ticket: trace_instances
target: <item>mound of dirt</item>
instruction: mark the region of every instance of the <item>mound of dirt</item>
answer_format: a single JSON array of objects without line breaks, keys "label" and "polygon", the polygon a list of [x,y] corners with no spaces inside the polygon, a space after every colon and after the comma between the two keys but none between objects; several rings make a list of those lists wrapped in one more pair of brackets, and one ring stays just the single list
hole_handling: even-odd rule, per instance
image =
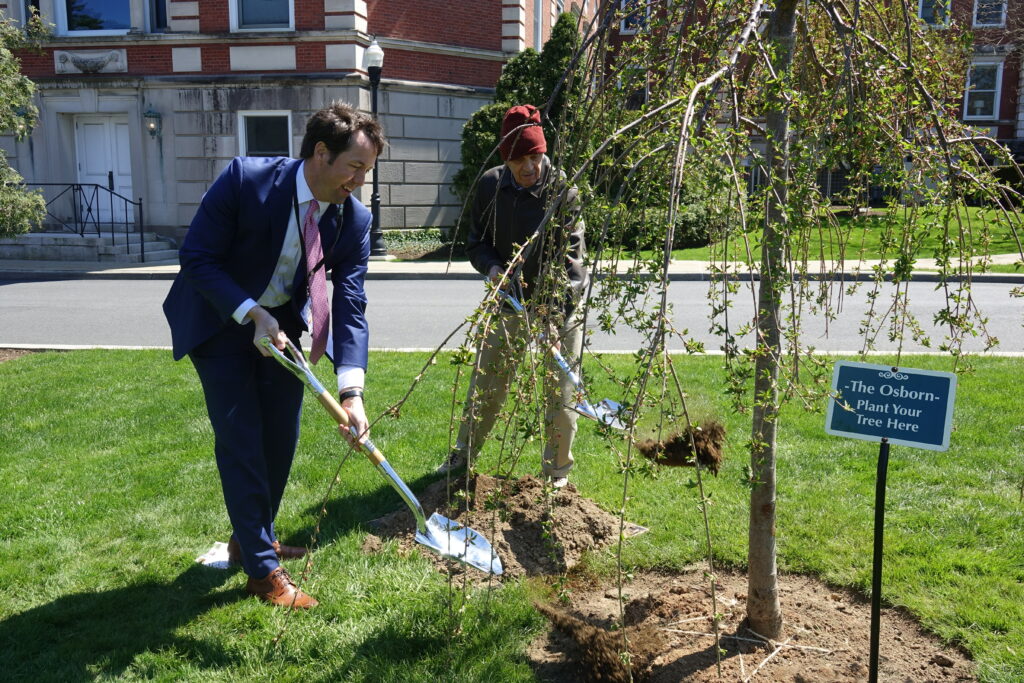
[{"label": "mound of dirt", "polygon": [[[463,477],[449,483],[443,480],[434,483],[417,496],[427,515],[436,512],[477,531],[490,541],[502,562],[505,577],[514,578],[526,575],[557,575],[576,565],[585,551],[607,546],[618,538],[620,525],[617,517],[603,510],[591,501],[580,496],[573,483],[556,490],[530,475],[513,481],[475,473],[468,481]],[[364,552],[376,552],[380,547],[380,538],[397,538],[403,548],[418,548],[434,560],[442,571],[462,572],[461,566],[440,557],[415,542],[415,523],[412,513],[405,507],[368,524],[373,532],[363,543]]]},{"label": "mound of dirt", "polygon": [[[721,677],[717,672],[709,581],[700,569],[684,574],[639,573],[622,588],[624,600],[621,611],[616,586],[574,587],[567,610],[538,606],[556,628],[535,641],[527,653],[539,680],[563,683],[594,680],[627,681],[623,637],[628,641],[628,659],[634,680],[662,683],[685,681],[748,681],[814,683],[866,681],[869,673],[870,635],[870,603],[848,591],[833,589],[808,576],[780,575],[780,594],[785,622],[783,637],[778,641],[768,641],[745,627],[746,576],[731,571],[716,572],[717,611],[720,615]],[[926,683],[976,680],[970,660],[954,648],[944,648],[936,638],[923,632],[913,620],[899,609],[884,609],[880,615],[879,681]],[[612,630],[622,619],[626,627]]]},{"label": "mound of dirt", "polygon": [[722,462],[722,447],[725,437],[725,426],[716,421],[711,421],[698,425],[690,425],[680,433],[673,434],[667,439],[663,441],[648,440],[638,443],[638,448],[643,456],[659,464],[669,466],[693,466],[698,462],[717,476]]}]

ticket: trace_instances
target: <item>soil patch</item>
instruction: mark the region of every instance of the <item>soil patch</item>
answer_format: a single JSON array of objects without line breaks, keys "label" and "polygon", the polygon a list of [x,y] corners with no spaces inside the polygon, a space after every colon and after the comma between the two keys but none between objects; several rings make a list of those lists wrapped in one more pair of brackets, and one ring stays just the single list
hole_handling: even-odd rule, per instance
[{"label": "soil patch", "polygon": [[[563,573],[577,564],[585,551],[606,546],[618,539],[619,519],[580,495],[572,483],[557,491],[538,478],[529,475],[515,480],[497,478],[475,473],[468,481],[463,477],[449,482],[442,480],[434,483],[417,496],[428,516],[435,512],[476,530],[489,540],[503,563],[505,578],[516,578],[526,575],[555,575]],[[412,513],[405,507],[370,523],[372,533],[364,542],[363,552],[376,552],[380,547],[380,538],[398,538],[402,548],[417,548],[436,562],[442,571],[459,573],[466,570],[461,566],[440,557],[414,541],[415,522]],[[484,573],[469,569],[474,576],[485,577]]]},{"label": "soil patch", "polygon": [[[573,588],[569,605],[564,608],[541,607],[555,628],[534,642],[527,653],[539,680],[563,683],[582,681],[629,681],[623,657],[623,636],[628,642],[634,680],[661,683],[685,681],[751,681],[803,683],[867,681],[869,672],[870,603],[850,591],[833,589],[810,577],[780,574],[780,596],[786,622],[779,642],[769,642],[745,628],[746,575],[720,570],[716,575],[717,611],[724,616],[720,625],[722,675],[717,672],[712,622],[711,585],[701,569],[679,574],[639,573],[623,587],[624,608],[620,611],[616,586]],[[946,648],[934,637],[921,631],[915,621],[897,608],[881,610],[879,680],[914,683],[975,680],[972,662],[958,649]]]},{"label": "soil patch", "polygon": [[722,462],[722,447],[725,437],[725,426],[715,420],[698,425],[692,425],[662,441],[648,439],[638,444],[638,449],[643,456],[659,464],[669,466],[694,466],[697,462],[710,470],[716,477]]},{"label": "soil patch", "polygon": [[0,362],[2,362],[23,356],[33,352],[33,351],[26,349],[18,349],[0,348]]},{"label": "soil patch", "polygon": [[[712,606],[710,580],[702,569],[679,573],[636,572],[622,588],[621,609],[617,585],[600,585],[571,571],[585,551],[612,545],[619,535],[619,519],[578,494],[572,483],[558,491],[531,475],[515,480],[478,475],[434,483],[417,496],[428,515],[435,511],[485,535],[501,557],[507,577],[568,575],[568,605],[535,604],[553,627],[530,646],[527,655],[539,680],[553,683],[650,681],[656,683],[687,681],[737,681],[815,683],[866,681],[869,673],[870,603],[852,591],[832,588],[811,577],[780,574],[780,596],[785,620],[784,633],[778,642],[769,641],[745,628],[747,576],[726,569],[715,573],[716,606]],[[962,651],[944,646],[900,609],[883,609],[881,620],[880,681],[904,683],[975,681],[972,664]],[[433,560],[439,569],[476,582],[490,579],[487,574],[442,558],[414,542],[414,516],[404,508],[370,523],[373,530],[363,544],[364,553],[380,552],[383,538],[396,538],[405,552],[420,551]],[[721,676],[716,668],[716,650],[711,614],[720,613]]]}]

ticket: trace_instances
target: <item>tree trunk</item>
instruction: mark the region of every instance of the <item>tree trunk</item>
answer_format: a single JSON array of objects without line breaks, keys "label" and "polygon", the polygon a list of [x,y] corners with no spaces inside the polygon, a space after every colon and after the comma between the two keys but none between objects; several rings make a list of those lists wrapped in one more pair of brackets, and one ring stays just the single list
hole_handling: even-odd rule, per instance
[{"label": "tree trunk", "polygon": [[778,592],[775,525],[776,513],[776,419],[779,407],[778,377],[781,358],[781,333],[779,312],[782,292],[788,284],[790,276],[785,249],[788,232],[785,228],[788,174],[789,111],[786,101],[786,86],[794,52],[796,0],[783,0],[778,3],[768,26],[767,38],[773,51],[772,65],[781,83],[774,93],[766,114],[767,145],[766,160],[770,185],[763,236],[761,268],[758,297],[758,347],[755,360],[754,401],[752,429],[751,468],[754,481],[751,494],[748,542],[748,583],[747,614],[750,627],[763,636],[774,639],[781,635],[783,621]]}]

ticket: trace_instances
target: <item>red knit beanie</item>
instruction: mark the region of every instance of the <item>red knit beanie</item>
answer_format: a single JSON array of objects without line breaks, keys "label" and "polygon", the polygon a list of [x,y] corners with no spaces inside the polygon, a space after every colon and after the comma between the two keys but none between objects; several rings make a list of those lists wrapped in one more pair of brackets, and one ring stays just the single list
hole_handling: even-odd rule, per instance
[{"label": "red knit beanie", "polygon": [[503,160],[515,159],[530,154],[544,154],[547,150],[546,141],[541,124],[540,111],[534,105],[519,105],[511,108],[506,112],[502,124],[499,150]]}]

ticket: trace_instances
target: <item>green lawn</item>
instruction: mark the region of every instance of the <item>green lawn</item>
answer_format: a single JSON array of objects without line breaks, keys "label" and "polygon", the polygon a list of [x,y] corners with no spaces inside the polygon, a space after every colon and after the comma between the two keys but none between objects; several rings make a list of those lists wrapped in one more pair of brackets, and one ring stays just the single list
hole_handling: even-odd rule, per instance
[{"label": "green lawn", "polygon": [[[806,252],[810,260],[821,258],[833,260],[842,256],[847,263],[853,264],[861,260],[876,260],[882,257],[884,241],[905,232],[901,219],[896,225],[885,216],[867,215],[853,218],[840,218],[836,228],[811,232],[802,240],[802,247],[793,246],[798,253]],[[962,210],[963,232],[963,247],[973,254],[1020,254],[1017,238],[1024,242],[1024,236],[1018,219],[1013,222],[1018,233],[1015,239],[1012,224],[1005,216],[994,211],[972,207]],[[922,258],[934,258],[945,238],[961,240],[960,226],[952,221],[947,222],[939,215],[923,215],[917,217],[912,232],[917,243],[917,255]],[[673,250],[673,260],[687,260],[708,261],[713,252],[716,260],[722,260],[724,245]],[[741,238],[733,238],[728,246],[728,260],[747,261],[747,246]],[[747,236],[755,262],[760,260],[757,234]],[[891,245],[886,251],[890,259],[895,258]],[[996,270],[993,272],[1020,272]],[[944,227],[948,223],[948,236]]]},{"label": "green lawn", "polygon": [[[348,458],[330,501],[309,589],[321,602],[319,609],[289,617],[243,596],[241,572],[209,570],[192,562],[216,540],[227,540],[228,529],[211,450],[212,438],[194,371],[188,363],[172,363],[166,351],[81,351],[40,353],[0,364],[0,521],[0,644],[5,654],[2,679],[63,681],[89,679],[375,681],[530,681],[523,648],[546,624],[528,605],[526,585],[463,593],[416,554],[406,556],[391,542],[377,555],[363,555],[361,523],[401,506],[397,496],[361,456]],[[904,606],[943,639],[962,644],[977,660],[983,681],[1024,680],[1024,382],[1024,360],[986,357],[959,382],[952,448],[945,454],[894,446],[889,469],[884,587],[886,602]],[[876,444],[824,435],[823,415],[792,406],[782,416],[779,461],[779,562],[784,571],[811,572],[832,583],[866,591],[870,585]],[[730,431],[725,464],[719,478],[707,481],[715,551],[722,562],[743,566],[746,541],[746,490],[742,483],[748,420],[728,411],[719,358],[680,358],[678,368],[694,418],[720,418]],[[626,566],[681,568],[702,557],[701,525],[689,471],[667,470],[633,480],[626,516],[651,530],[625,545]],[[430,473],[447,449],[453,368],[443,356],[396,418],[385,418],[375,426],[374,439],[414,491],[436,479]],[[310,402],[293,476],[279,517],[279,534],[285,543],[306,544],[328,482],[345,450],[328,418]],[[573,480],[583,494],[610,510],[621,506],[622,480],[610,448],[590,423],[581,422]],[[378,413],[401,396],[426,359],[425,354],[373,353],[368,393],[369,409]],[[914,356],[913,367],[948,370],[946,359]],[[608,571],[614,556],[605,551],[587,563],[597,572]],[[593,379],[592,395],[616,397],[613,385]],[[624,372],[631,358],[611,355],[603,360]],[[521,473],[537,470],[536,458],[522,457]],[[493,448],[481,460],[485,471],[497,456]],[[275,647],[270,641],[287,624],[286,637]]]}]

